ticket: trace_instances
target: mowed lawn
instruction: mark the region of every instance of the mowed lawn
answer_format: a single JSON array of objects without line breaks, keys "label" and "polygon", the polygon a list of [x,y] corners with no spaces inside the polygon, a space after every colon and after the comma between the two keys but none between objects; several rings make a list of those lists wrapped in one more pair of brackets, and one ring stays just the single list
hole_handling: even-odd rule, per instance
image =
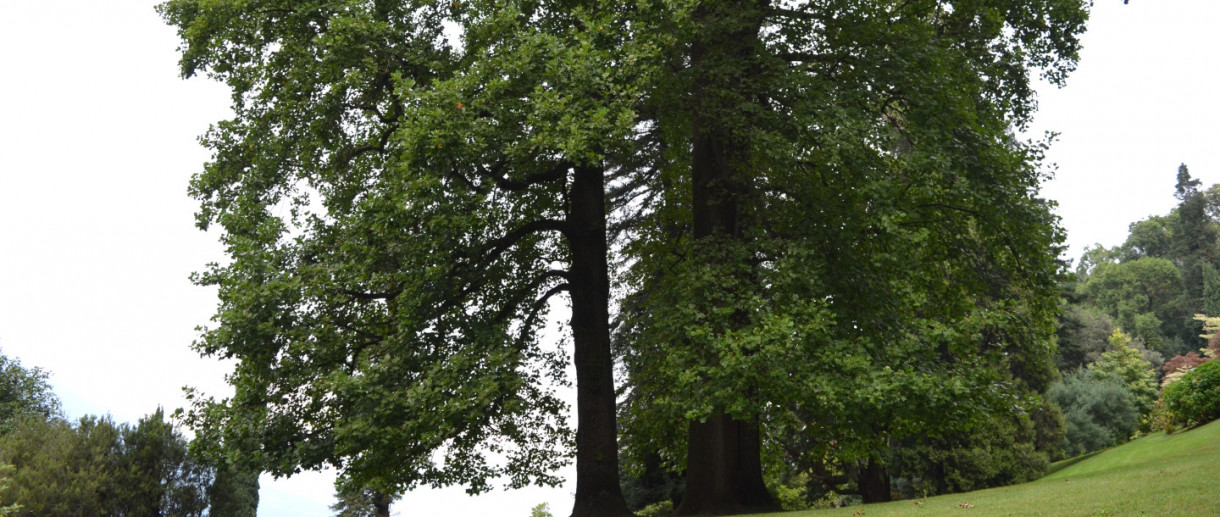
[{"label": "mowed lawn", "polygon": [[1117,516],[1140,515],[1185,516],[1220,516],[1220,420],[1193,430],[1169,435],[1158,433],[1079,459],[1055,463],[1050,474],[1033,482],[1005,487],[917,500],[908,500],[827,510],[793,512],[768,515],[788,517],[858,516],[869,517],[905,516]]}]

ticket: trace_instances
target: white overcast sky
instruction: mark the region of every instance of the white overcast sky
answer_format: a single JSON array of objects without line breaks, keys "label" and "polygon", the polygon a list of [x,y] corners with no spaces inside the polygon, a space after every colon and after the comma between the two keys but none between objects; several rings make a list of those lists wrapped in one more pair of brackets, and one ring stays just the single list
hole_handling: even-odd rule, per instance
[{"label": "white overcast sky", "polygon": [[[210,155],[195,142],[209,123],[227,117],[227,91],[206,79],[180,80],[177,74],[177,37],[153,12],[154,0],[0,0],[0,350],[30,366],[46,368],[69,416],[110,413],[118,421],[133,421],[162,405],[169,411],[183,405],[180,388],[190,384],[210,393],[226,394],[223,363],[198,357],[188,346],[215,309],[215,291],[193,286],[186,277],[207,262],[223,259],[216,238],[193,228],[194,203],[186,194],[187,181]],[[1057,200],[1073,258],[1091,243],[1121,244],[1130,222],[1171,210],[1177,165],[1184,162],[1206,186],[1220,181],[1220,30],[1220,0],[1201,0],[1096,0],[1079,66],[1065,89],[1040,88],[1040,112],[1030,135],[1052,130],[1061,134],[1048,157],[1059,165],[1055,179],[1044,186],[1045,196]],[[571,488],[533,489],[469,498],[459,489],[414,492],[394,507],[400,515],[527,515],[531,506],[547,501],[558,516],[569,512]],[[263,479],[261,516],[327,516],[332,492],[328,475],[304,475],[283,482]]]}]

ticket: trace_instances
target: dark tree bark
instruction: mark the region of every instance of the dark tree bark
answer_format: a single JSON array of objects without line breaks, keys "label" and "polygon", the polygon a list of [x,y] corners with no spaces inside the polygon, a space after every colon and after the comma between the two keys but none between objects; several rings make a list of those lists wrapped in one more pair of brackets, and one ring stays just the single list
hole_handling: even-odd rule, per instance
[{"label": "dark tree bark", "polygon": [[623,517],[633,515],[627,506],[619,484],[616,411],[609,327],[609,287],[606,230],[606,211],[603,168],[598,167],[576,167],[571,189],[567,236],[571,250],[570,289],[574,351],[573,359],[577,377],[577,414],[576,451],[577,483],[572,517]]},{"label": "dark tree bark", "polygon": [[775,511],[779,509],[765,485],[762,474],[759,428],[755,423],[744,422],[720,413],[703,422],[692,422],[689,428],[686,488],[681,504],[674,513],[681,515],[721,515]]},{"label": "dark tree bark", "polygon": [[890,477],[887,467],[870,457],[860,475],[857,482],[863,503],[887,502],[892,500]]},{"label": "dark tree bark", "polygon": [[[757,79],[759,39],[762,16],[761,5],[703,7],[696,15],[705,26],[704,37],[692,44],[691,57],[694,109],[692,137],[693,236],[698,240],[731,244],[744,240],[742,203],[749,195],[748,175],[750,143],[743,135],[748,127],[726,127],[725,120],[740,119],[745,104],[758,101],[748,82]],[[763,481],[759,427],[756,421],[740,421],[720,412],[701,422],[691,422],[689,426],[686,488],[681,505],[675,510],[678,515],[717,515],[772,511],[778,508]],[[744,324],[744,315],[733,320]]]},{"label": "dark tree bark", "polygon": [[391,499],[386,493],[376,492],[374,496],[373,504],[374,508],[374,515],[377,517],[390,517],[390,505]]}]

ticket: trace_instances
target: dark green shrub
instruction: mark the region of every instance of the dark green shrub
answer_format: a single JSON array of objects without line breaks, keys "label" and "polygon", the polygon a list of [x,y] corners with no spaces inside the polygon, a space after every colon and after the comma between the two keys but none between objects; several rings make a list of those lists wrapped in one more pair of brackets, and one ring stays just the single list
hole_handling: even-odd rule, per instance
[{"label": "dark green shrub", "polygon": [[1081,370],[1054,384],[1048,390],[1047,397],[1061,408],[1065,420],[1066,432],[1063,449],[1070,457],[1125,442],[1138,429],[1140,414],[1135,398],[1122,382],[1110,377],[1098,378],[1086,370]]},{"label": "dark green shrub", "polygon": [[1220,361],[1210,361],[1197,366],[1177,381],[1166,387],[1163,395],[1166,406],[1175,424],[1190,426],[1202,424],[1220,418]]},{"label": "dark green shrub", "polygon": [[916,497],[959,492],[1006,485],[1033,480],[1044,474],[1049,464],[1047,452],[1036,449],[1037,425],[1025,414],[995,414],[970,431],[921,439],[916,442],[903,444],[894,450],[891,474],[897,478],[895,486],[903,497]]}]

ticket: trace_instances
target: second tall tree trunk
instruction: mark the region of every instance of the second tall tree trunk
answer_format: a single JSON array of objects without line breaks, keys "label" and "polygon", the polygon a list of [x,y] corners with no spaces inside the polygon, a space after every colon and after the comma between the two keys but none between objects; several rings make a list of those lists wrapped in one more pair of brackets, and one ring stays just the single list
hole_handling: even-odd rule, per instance
[{"label": "second tall tree trunk", "polygon": [[577,410],[576,457],[577,479],[573,517],[624,517],[634,515],[628,509],[620,488],[618,465],[616,406],[609,332],[609,290],[604,173],[601,167],[575,167],[570,195],[571,207],[568,217],[567,239],[571,250],[571,266],[568,273],[572,306],[572,327],[577,388]]},{"label": "second tall tree trunk", "polygon": [[[749,120],[750,104],[760,100],[752,81],[758,80],[759,33],[763,13],[761,4],[753,3],[747,5],[700,7],[695,15],[704,35],[691,47],[691,68],[693,72],[692,175],[692,230],[694,239],[714,245],[739,246],[747,238],[742,210],[748,201],[751,148]],[[762,476],[760,429],[756,421],[738,420],[721,411],[700,422],[689,423],[686,491],[676,513],[680,515],[720,515],[778,510]],[[731,317],[728,326],[745,324],[746,315]],[[734,253],[717,254],[721,258],[741,257]]]}]

